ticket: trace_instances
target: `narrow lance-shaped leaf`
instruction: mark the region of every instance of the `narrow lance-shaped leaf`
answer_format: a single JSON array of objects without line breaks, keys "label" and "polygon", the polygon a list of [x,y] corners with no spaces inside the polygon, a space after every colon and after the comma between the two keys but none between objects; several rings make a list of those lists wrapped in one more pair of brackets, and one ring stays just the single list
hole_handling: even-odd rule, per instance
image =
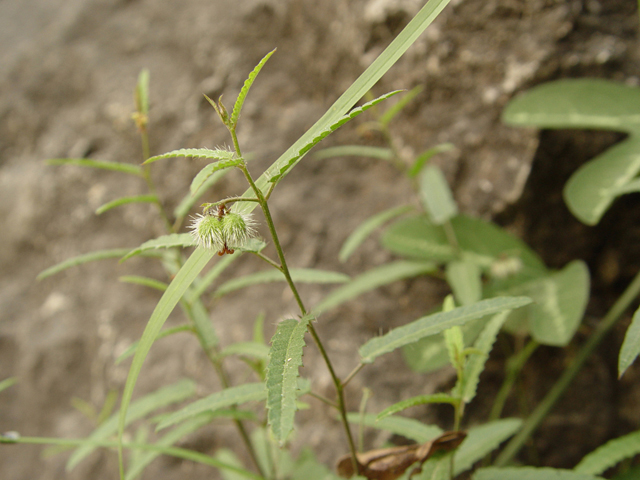
[{"label": "narrow lance-shaped leaf", "polygon": [[289,319],[279,323],[275,334],[272,339],[272,344],[269,355],[269,361],[266,380],[267,394],[268,422],[275,437],[282,446],[293,427],[297,396],[299,369],[302,365],[303,350],[305,345],[304,338],[309,322],[314,318],[307,314],[299,321]]},{"label": "narrow lance-shaped leaf", "polygon": [[207,411],[215,411],[215,410],[252,401],[257,401],[265,399],[267,393],[263,383],[259,382],[255,383],[250,383],[228,388],[196,401],[177,411],[163,419],[157,426],[157,431],[193,417]]},{"label": "narrow lance-shaped leaf", "polygon": [[421,93],[423,89],[422,85],[418,85],[409,91],[396,103],[387,109],[380,117],[378,121],[385,127],[408,105],[417,95]]},{"label": "narrow lance-shaped leaf", "polygon": [[479,353],[471,353],[466,362],[464,369],[464,375],[463,388],[461,394],[465,403],[468,403],[475,397],[480,375],[484,369],[486,361],[501,328],[508,316],[509,312],[502,312],[497,314],[487,323],[474,344],[474,349]]},{"label": "narrow lance-shaped leaf", "polygon": [[460,402],[459,400],[447,394],[441,393],[437,393],[437,394],[423,395],[413,397],[396,403],[385,409],[377,415],[376,420],[380,420],[384,418],[414,406],[437,403],[454,405]]},{"label": "narrow lance-shaped leaf", "polygon": [[424,262],[396,261],[370,270],[355,278],[350,282],[339,288],[331,292],[326,298],[313,308],[313,311],[316,315],[329,309],[337,306],[363,293],[402,279],[409,278],[432,272],[436,269],[435,264]]},{"label": "narrow lance-shaped leaf", "polygon": [[603,473],[621,461],[634,456],[640,454],[640,431],[636,431],[631,433],[609,441],[584,457],[573,469],[577,472],[596,475]]},{"label": "narrow lance-shaped leaf", "polygon": [[235,158],[227,160],[222,160],[205,166],[194,178],[190,186],[190,191],[192,195],[196,194],[210,176],[219,171],[225,169],[237,166],[245,161],[241,158]]},{"label": "narrow lance-shaped leaf", "polygon": [[480,469],[473,475],[472,480],[602,480],[602,478],[569,470],[549,468],[545,467],[541,468],[527,467],[509,467],[505,468],[490,467]]},{"label": "narrow lance-shaped leaf", "polygon": [[149,240],[133,250],[128,250],[125,255],[121,257],[121,262],[147,251],[162,248],[187,247],[195,245],[193,235],[186,233],[183,234],[174,234],[164,235],[155,239]]},{"label": "narrow lance-shaped leaf", "polygon": [[524,297],[498,297],[479,302],[473,305],[460,307],[450,311],[438,313],[421,318],[409,324],[395,329],[383,336],[372,339],[359,348],[362,363],[371,363],[379,356],[430,335],[434,335],[456,325],[462,325],[468,321],[475,320],[484,316],[524,306],[531,303],[531,299]]},{"label": "narrow lance-shaped leaf", "polygon": [[142,176],[142,169],[137,165],[126,164],[124,163],[95,160],[90,159],[64,158],[59,158],[57,159],[52,159],[45,161],[49,165],[69,165],[86,167],[100,169],[115,171],[137,176]]},{"label": "narrow lance-shaped leaf", "polygon": [[[143,417],[164,406],[179,402],[188,398],[195,394],[195,383],[190,380],[181,380],[175,384],[168,386],[162,388],[137,400],[131,404],[126,415],[126,424]],[[112,436],[118,429],[119,415],[117,412],[105,422],[98,427],[88,438],[90,440],[104,440]],[[67,470],[71,470],[82,460],[96,448],[88,445],[80,447],[72,454],[67,463]]]},{"label": "narrow lance-shaped leaf", "polygon": [[311,149],[322,140],[346,123],[357,116],[375,105],[400,92],[402,90],[398,90],[386,94],[371,101],[366,103],[360,107],[355,108],[332,124],[320,132],[299,150],[298,154],[292,157],[287,164],[283,166],[277,174],[272,177],[269,181],[273,183],[279,182],[291,167]]},{"label": "narrow lance-shaped leaf", "polygon": [[522,420],[514,418],[508,418],[491,422],[468,429],[466,438],[455,453],[454,462],[454,474],[456,476],[472,467],[474,463],[483,458],[492,451],[499,447],[501,443],[516,433],[522,425]]},{"label": "narrow lance-shaped leaf", "polygon": [[395,207],[379,213],[369,218],[354,230],[344,243],[339,253],[339,260],[344,263],[351,255],[364,241],[369,235],[379,227],[390,220],[412,210],[413,207],[406,205],[405,206]]},{"label": "narrow lance-shaped leaf", "polygon": [[619,378],[621,377],[629,366],[635,361],[640,352],[640,308],[634,313],[632,321],[627,331],[619,354],[618,371]]},{"label": "narrow lance-shaped leaf", "polygon": [[45,270],[38,275],[36,279],[41,280],[69,268],[93,261],[114,258],[119,258],[131,251],[128,247],[124,249],[120,249],[102,250],[93,252],[68,259]]},{"label": "narrow lance-shaped leaf", "polygon": [[122,197],[109,202],[101,206],[94,212],[98,215],[117,207],[120,206],[133,203],[159,203],[157,195],[138,195],[136,196],[132,196]]},{"label": "narrow lance-shaped leaf", "polygon": [[215,160],[224,161],[228,161],[235,158],[235,153],[231,151],[218,149],[214,150],[205,148],[185,148],[181,149],[175,150],[163,154],[151,157],[142,164],[149,164],[161,159],[167,158],[186,157]]},{"label": "narrow lance-shaped leaf", "polygon": [[437,225],[441,225],[457,215],[458,210],[451,191],[445,178],[441,171],[438,167],[429,165],[423,171],[420,180],[420,193],[423,204],[433,222]]},{"label": "narrow lance-shaped leaf", "polygon": [[378,420],[375,414],[368,414],[362,415],[359,413],[355,412],[353,413],[348,413],[347,418],[350,423],[356,424],[361,422],[366,426],[400,435],[420,443],[424,443],[437,437],[443,433],[442,429],[434,425],[426,425],[414,419],[400,416],[389,416]]},{"label": "narrow lance-shaped leaf", "polygon": [[233,128],[237,125],[242,107],[246,97],[251,87],[257,76],[270,57],[275,53],[276,49],[274,49],[266,55],[262,59],[250,74],[243,86],[234,105],[230,121],[231,128]]},{"label": "narrow lance-shaped leaf", "polygon": [[[254,285],[273,282],[285,281],[286,279],[283,273],[275,269],[270,269],[230,280],[221,285],[215,292],[215,296],[219,297],[239,289]],[[291,276],[294,282],[299,283],[316,283],[320,284],[335,283],[344,283],[349,281],[350,279],[347,275],[337,272],[312,269],[304,269],[290,269]]]},{"label": "narrow lance-shaped leaf", "polygon": [[429,149],[423,152],[415,159],[414,163],[408,171],[407,173],[410,178],[415,178],[419,174],[430,159],[435,155],[439,153],[449,151],[455,148],[454,144],[448,143],[443,143]]}]

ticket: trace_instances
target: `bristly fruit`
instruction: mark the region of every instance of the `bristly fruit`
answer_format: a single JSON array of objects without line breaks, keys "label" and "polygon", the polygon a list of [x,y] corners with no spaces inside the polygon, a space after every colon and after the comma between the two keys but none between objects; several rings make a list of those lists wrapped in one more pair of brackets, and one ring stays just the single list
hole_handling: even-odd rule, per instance
[{"label": "bristly fruit", "polygon": [[256,233],[253,227],[254,222],[250,214],[243,214],[228,212],[224,205],[213,211],[207,212],[203,215],[197,215],[193,220],[191,224],[191,233],[198,245],[203,248],[217,251],[220,256],[226,253],[233,254],[235,248],[244,246],[251,238],[255,237]]}]

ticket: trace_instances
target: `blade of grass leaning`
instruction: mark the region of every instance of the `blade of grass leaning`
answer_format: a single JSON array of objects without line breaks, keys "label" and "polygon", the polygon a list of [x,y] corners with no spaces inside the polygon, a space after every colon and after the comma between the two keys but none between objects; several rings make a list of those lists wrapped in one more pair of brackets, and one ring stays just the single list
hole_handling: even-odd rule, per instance
[{"label": "blade of grass leaning", "polygon": [[288,163],[283,166],[277,174],[272,177],[269,181],[273,183],[278,183],[292,166],[318,143],[349,121],[356,117],[370,108],[400,92],[400,89],[386,94],[366,103],[360,107],[355,108],[332,124],[320,132],[311,140],[301,148],[297,154],[290,158]]},{"label": "blade of grass leaning", "polygon": [[389,209],[372,216],[355,229],[349,236],[344,243],[339,253],[339,259],[343,264],[359,246],[378,228],[390,220],[413,210],[413,207],[406,205]]},{"label": "blade of grass leaning", "polygon": [[411,407],[425,404],[440,403],[455,405],[460,401],[448,394],[438,393],[437,394],[423,395],[413,397],[396,403],[385,409],[377,415],[376,420],[379,421],[384,418],[404,410]]},{"label": "blade of grass leaning", "polygon": [[[230,280],[221,285],[215,292],[215,297],[220,297],[233,291],[253,285],[282,281],[286,280],[284,274],[278,270],[274,269],[269,269]],[[290,269],[291,276],[294,282],[299,283],[345,283],[351,279],[347,275],[337,272],[300,268],[298,269]]]},{"label": "blade of grass leaning", "polygon": [[[194,381],[184,379],[172,385],[164,387],[133,402],[132,402],[124,420],[124,424],[128,424],[136,420],[144,417],[152,412],[168,405],[182,401],[192,396],[196,393],[196,386]],[[117,432],[121,411],[113,415],[90,434],[87,440],[92,441],[100,441],[108,439]],[[96,448],[89,445],[85,445],[76,449],[69,459],[66,466],[67,471],[71,470],[81,461],[92,452]]]},{"label": "blade of grass leaning", "polygon": [[[213,251],[197,248],[185,263],[169,286],[156,306],[144,330],[130,368],[122,397],[118,426],[118,442],[122,444],[122,438],[124,431],[127,412],[142,365],[152,345],[166,320],[186,291],[209,260],[215,255]],[[122,449],[119,447],[119,462],[122,467]]]},{"label": "blade of grass leaning", "polygon": [[335,307],[361,294],[396,281],[421,275],[433,272],[437,268],[434,263],[424,262],[398,261],[374,268],[356,277],[346,284],[333,291],[323,300],[312,309],[315,315]]},{"label": "blade of grass leaning", "polygon": [[155,279],[150,278],[141,276],[122,276],[117,279],[123,283],[127,283],[134,284],[144,286],[157,290],[161,291],[165,291],[168,286],[165,282],[159,281]]},{"label": "blade of grass leaning", "polygon": [[495,314],[488,322],[473,345],[475,352],[470,355],[467,359],[464,368],[464,379],[462,391],[462,397],[465,403],[470,403],[475,396],[480,375],[484,369],[485,363],[489,356],[501,327],[509,316],[509,311]]},{"label": "blade of grass leaning", "polygon": [[116,199],[105,204],[96,209],[95,213],[98,215],[117,207],[120,206],[133,203],[159,203],[157,196],[153,195],[139,195],[133,196],[123,197]]},{"label": "blade of grass leaning", "polygon": [[249,383],[225,389],[194,402],[164,418],[157,426],[157,431],[191,418],[207,411],[213,411],[234,405],[242,404],[251,401],[260,401],[265,399],[267,395],[267,391],[264,384],[260,382]]},{"label": "blade of grass leaning", "polygon": [[265,55],[249,75],[242,88],[236,100],[230,119],[230,124],[233,128],[237,125],[243,104],[250,89],[257,76],[270,57],[275,53],[276,48]]},{"label": "blade of grass leaning", "polygon": [[86,263],[99,260],[115,258],[119,258],[131,251],[130,247],[129,248],[119,249],[101,250],[78,256],[68,259],[60,263],[48,268],[40,273],[36,278],[39,280],[49,277],[66,269]]},{"label": "blade of grass leaning", "polygon": [[142,169],[137,165],[106,161],[88,159],[76,158],[57,158],[55,159],[50,159],[46,161],[46,165],[68,165],[85,167],[115,171],[137,176],[142,176]]},{"label": "blade of grass leaning", "polygon": [[471,480],[603,480],[603,478],[575,472],[571,470],[558,469],[546,467],[539,468],[531,467],[510,467],[506,468],[490,467],[478,469],[473,476]]},{"label": "blade of grass leaning", "polygon": [[330,147],[316,151],[313,157],[319,160],[347,156],[366,157],[384,160],[391,160],[394,156],[392,149],[379,147],[354,145],[345,145],[343,146]]},{"label": "blade of grass leaning", "polygon": [[499,447],[501,443],[516,433],[522,424],[522,420],[514,418],[506,418],[486,423],[482,425],[470,428],[467,432],[467,436],[463,442],[456,451],[454,459],[454,476],[456,476],[472,467],[475,463],[483,458],[492,451]]},{"label": "blade of grass leaning", "polygon": [[[195,333],[194,327],[190,325],[180,325],[182,326],[173,327],[160,332],[155,340],[158,340],[177,333],[186,332],[190,332]],[[114,363],[116,365],[120,363],[127,358],[133,355],[137,348],[139,342],[137,341],[129,346],[124,352],[117,357]]]},{"label": "blade of grass leaning", "polygon": [[623,375],[626,370],[636,359],[640,352],[640,308],[634,314],[631,324],[628,328],[619,354],[618,371],[619,379]]},{"label": "blade of grass leaning", "polygon": [[134,256],[136,256],[148,250],[152,250],[162,248],[188,247],[196,245],[192,235],[188,233],[184,233],[182,234],[171,234],[162,236],[145,242],[137,248],[128,250],[125,255],[121,258],[120,263]]},{"label": "blade of grass leaning", "polygon": [[347,418],[350,423],[357,424],[361,422],[366,426],[406,437],[419,443],[424,443],[432,439],[437,437],[443,433],[442,429],[433,425],[425,425],[417,420],[405,417],[395,416],[386,417],[378,421],[375,414],[366,414],[362,416],[359,412],[347,413]]},{"label": "blade of grass leaning", "polygon": [[[184,423],[178,426],[158,440],[154,444],[163,447],[170,447],[188,435],[211,422],[215,416],[207,412]],[[130,463],[125,476],[125,480],[133,480],[142,474],[143,470],[155,459],[161,455],[161,452],[151,451],[141,452],[135,462],[133,461]]]},{"label": "blade of grass leaning", "polygon": [[142,165],[146,165],[161,159],[184,157],[225,161],[229,161],[235,158],[235,152],[227,150],[216,149],[214,150],[206,148],[182,148],[148,158]]},{"label": "blade of grass leaning", "polygon": [[191,195],[195,195],[204,184],[209,177],[215,173],[222,170],[237,166],[245,161],[241,158],[234,158],[229,160],[222,160],[210,164],[201,169],[193,179],[190,188]]},{"label": "blade of grass leaning", "polygon": [[419,174],[430,159],[435,155],[439,153],[449,151],[454,149],[456,147],[450,143],[444,143],[436,146],[427,150],[422,153],[415,159],[414,163],[408,171],[407,173],[410,178],[415,178]]},{"label": "blade of grass leaning", "polygon": [[[264,480],[258,475],[235,466],[227,464],[205,454],[184,448],[174,447],[168,447],[152,444],[121,443],[121,446],[126,449],[152,451],[162,454],[195,462],[221,469],[229,469],[237,472],[246,478],[254,480]],[[16,438],[0,435],[0,444],[14,444],[18,443],[22,444],[55,445],[70,448],[76,447],[103,448],[115,448],[119,447],[119,442],[112,440],[103,440],[99,441],[87,439],[71,439],[39,437],[20,437]]]},{"label": "blade of grass leaning", "polygon": [[299,321],[292,319],[288,319],[279,323],[271,342],[266,380],[267,396],[268,423],[277,441],[282,447],[293,428],[296,406],[299,370],[302,365],[303,350],[305,346],[304,336],[307,331],[309,322],[313,320],[312,316],[306,315]]},{"label": "blade of grass leaning", "polygon": [[456,325],[462,325],[470,321],[492,314],[521,307],[531,303],[531,299],[524,297],[497,297],[490,299],[484,300],[472,305],[460,307],[450,311],[438,313],[421,318],[404,326],[392,330],[385,335],[370,340],[359,348],[362,363],[371,363],[378,357],[405,345],[409,344],[428,336],[436,334]]},{"label": "blade of grass leaning", "polygon": [[615,439],[611,440],[587,455],[574,467],[574,471],[587,474],[598,475],[603,473],[610,468],[622,461],[640,454],[640,431],[636,431]]}]

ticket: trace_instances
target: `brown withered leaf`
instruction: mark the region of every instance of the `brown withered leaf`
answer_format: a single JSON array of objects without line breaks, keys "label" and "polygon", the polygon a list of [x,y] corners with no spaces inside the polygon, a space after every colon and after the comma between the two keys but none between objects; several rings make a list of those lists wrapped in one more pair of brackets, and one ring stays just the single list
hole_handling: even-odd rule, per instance
[{"label": "brown withered leaf", "polygon": [[[373,450],[356,455],[358,462],[359,474],[370,480],[394,480],[401,476],[411,465],[418,463],[418,467],[411,474],[418,473],[422,464],[428,460],[436,451],[450,451],[456,449],[466,437],[466,432],[457,431],[455,432],[447,432],[432,440],[421,445],[413,445]],[[350,478],[355,474],[351,457],[348,453],[339,459],[336,466],[337,472],[341,477]]]}]

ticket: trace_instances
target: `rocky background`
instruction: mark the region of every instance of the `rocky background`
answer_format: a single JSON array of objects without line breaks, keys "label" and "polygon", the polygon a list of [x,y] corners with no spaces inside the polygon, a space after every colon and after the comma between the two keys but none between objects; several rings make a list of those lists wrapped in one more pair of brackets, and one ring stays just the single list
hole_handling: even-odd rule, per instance
[{"label": "rocky background", "polygon": [[[421,0],[25,0],[0,2],[0,379],[17,376],[18,384],[0,393],[0,431],[14,430],[29,436],[81,437],[93,431],[92,421],[72,406],[79,398],[100,408],[111,390],[121,392],[129,365],[114,366],[114,358],[139,337],[159,296],[155,291],[118,282],[118,276],[133,274],[165,279],[161,269],[150,260],[104,261],[74,268],[38,283],[35,278],[40,271],[69,257],[104,248],[133,247],[165,232],[153,208],[141,205],[123,207],[96,217],[94,209],[112,199],[144,192],[144,182],[111,172],[44,165],[48,158],[82,157],[138,164],[141,160],[140,142],[131,119],[133,89],[139,71],[148,67],[151,77],[150,131],[152,155],[183,147],[212,147],[231,143],[202,94],[223,97],[231,105],[249,71],[270,49],[278,48],[251,89],[238,131],[243,150],[256,156],[250,167],[256,177],[324,113],[424,4]],[[564,350],[540,348],[524,378],[533,406],[546,392],[579,344],[639,268],[640,206],[634,195],[619,201],[596,228],[586,228],[571,218],[561,200],[561,186],[577,166],[621,138],[617,134],[597,132],[540,132],[504,127],[498,119],[508,99],[536,84],[561,77],[603,77],[634,85],[640,84],[637,3],[630,0],[454,0],[374,90],[374,94],[421,85],[424,90],[392,127],[406,156],[447,141],[457,148],[436,158],[451,183],[461,211],[495,219],[523,237],[554,268],[580,257],[592,268],[594,294],[584,326],[573,345]],[[376,160],[345,158],[318,161],[309,154],[276,190],[270,203],[291,266],[336,270],[354,275],[391,259],[372,238],[343,266],[336,255],[346,236],[365,218],[388,207],[416,201],[405,180],[391,165]],[[536,436],[539,465],[571,467],[597,444],[639,427],[637,366],[617,382],[615,364],[625,325],[619,325]],[[382,330],[413,320],[438,303],[447,290],[442,283],[417,278],[379,290],[321,317],[317,327],[342,377],[357,364],[355,347]],[[216,302],[212,319],[224,344],[250,339],[254,317],[264,311],[268,338],[278,320],[297,311],[282,284],[244,290]],[[114,479],[118,469],[113,453],[96,453],[70,473],[64,471],[65,454],[43,457],[41,446],[0,446],[0,478],[9,480]],[[197,380],[202,396],[220,387],[196,341],[183,334],[154,345],[135,392],[138,396],[185,377]],[[358,408],[363,385],[374,390],[371,412],[408,396],[449,387],[450,371],[427,376],[410,373],[398,355],[389,355],[357,376],[348,391],[350,409]],[[311,399],[312,410],[300,412],[294,451],[308,444],[327,465],[347,449],[340,427],[326,407]],[[152,166],[163,204],[173,209],[202,165],[194,160],[166,160]],[[213,469],[173,459],[159,459],[143,478],[219,478]],[[215,423],[181,445],[210,453],[240,443],[225,423]],[[470,411],[470,423],[482,421],[503,372],[499,354],[489,362],[480,396]],[[304,371],[319,391],[332,396],[330,379],[313,345],[306,350]],[[383,145],[377,136],[361,137],[354,122],[325,141],[322,146],[348,144]],[[231,174],[211,192],[211,201],[246,190],[241,175]],[[254,258],[242,258],[224,278],[265,268]],[[331,287],[305,287],[302,291],[308,304],[316,303]],[[427,408],[410,413],[428,421],[438,421],[437,412]],[[241,364],[229,366],[235,383],[247,379]],[[183,319],[177,310],[167,324],[178,325]],[[369,447],[379,446],[383,437],[368,437]]]}]

